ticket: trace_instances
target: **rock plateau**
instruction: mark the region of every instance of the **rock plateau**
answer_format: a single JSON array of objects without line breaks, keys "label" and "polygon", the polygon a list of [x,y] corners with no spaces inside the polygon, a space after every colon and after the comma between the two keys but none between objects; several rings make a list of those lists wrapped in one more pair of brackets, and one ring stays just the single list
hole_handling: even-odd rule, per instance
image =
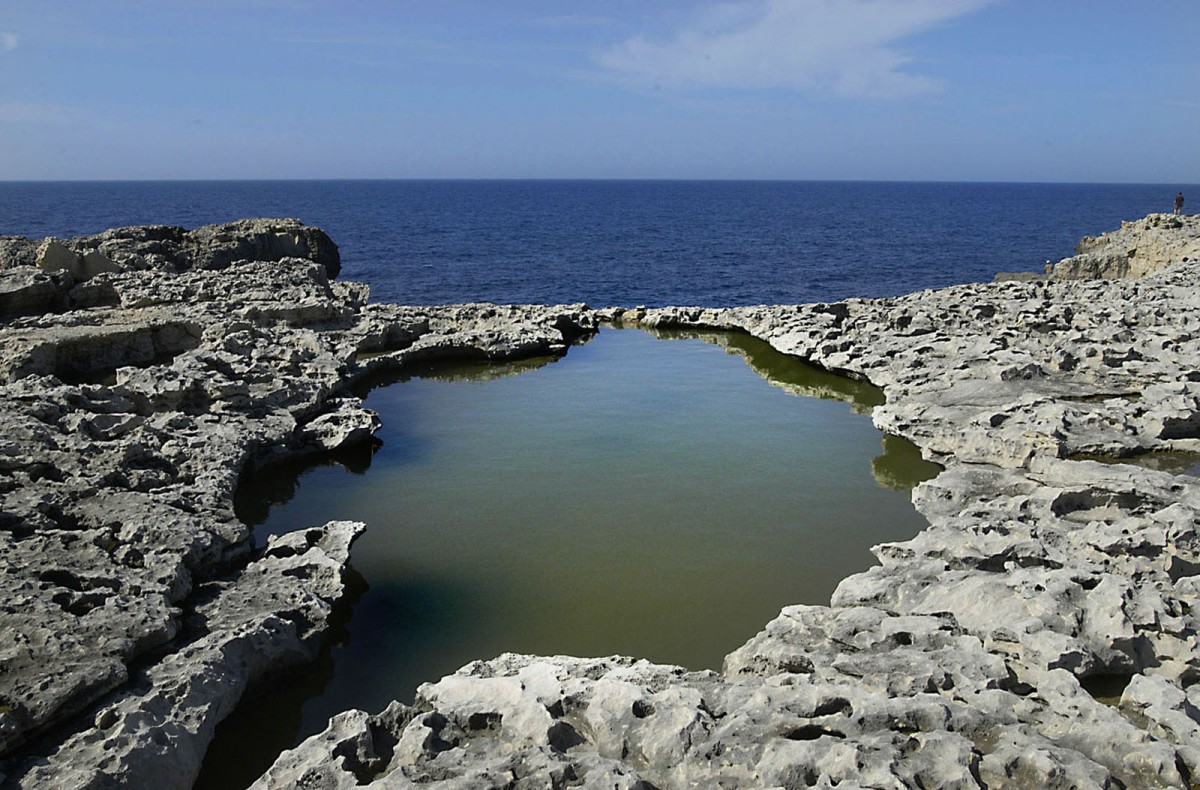
[{"label": "rock plateau", "polygon": [[239,474],[248,466],[367,440],[376,422],[347,391],[348,384],[419,359],[457,354],[503,359],[564,352],[571,340],[607,320],[653,328],[712,328],[753,334],[783,352],[883,388],[887,401],[871,415],[881,430],[910,439],[945,471],[914,491],[914,503],[931,525],[911,541],[875,547],[879,565],[842,581],[829,606],[789,605],[754,638],[728,655],[721,672],[694,672],[630,658],[501,655],[421,687],[414,704],[337,715],[326,730],[282,755],[255,787],[569,787],[1110,788],[1191,787],[1200,775],[1200,533],[1200,483],[1177,462],[1200,454],[1199,218],[1153,215],[1092,241],[1042,279],[954,287],[897,298],[795,306],[651,309],[466,306],[418,308],[368,304],[363,286],[334,282],[312,243],[304,256],[265,261],[237,233],[278,235],[264,221],[191,235],[252,253],[209,267],[148,249],[159,229],[128,229],[58,244],[80,260],[56,268],[34,266],[61,251],[16,240],[0,242],[11,266],[3,275],[0,541],[5,577],[0,656],[0,737],[11,782],[29,787],[189,783],[214,725],[269,668],[309,655],[333,600],[357,525],[338,522],[253,547],[230,505]]}]

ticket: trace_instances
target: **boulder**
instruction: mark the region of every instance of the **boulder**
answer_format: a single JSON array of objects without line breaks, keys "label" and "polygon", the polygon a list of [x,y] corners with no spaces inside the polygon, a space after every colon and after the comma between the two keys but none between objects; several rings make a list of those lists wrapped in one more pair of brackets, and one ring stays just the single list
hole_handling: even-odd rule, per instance
[{"label": "boulder", "polygon": [[7,269],[0,269],[0,319],[25,315],[33,315],[64,310],[69,304],[69,293],[75,281],[70,273],[62,270],[46,272],[32,266],[19,266]]},{"label": "boulder", "polygon": [[120,267],[107,257],[104,253],[94,250],[79,254],[73,251],[56,239],[45,239],[38,249],[36,265],[45,272],[66,271],[76,282],[82,282],[90,279],[98,274],[120,271]]},{"label": "boulder", "polygon": [[293,219],[271,220],[254,219],[197,228],[186,235],[183,245],[193,267],[204,269],[221,269],[238,260],[277,261],[287,258],[304,258],[322,265],[330,279],[336,278],[340,272],[340,255],[337,247],[327,235],[318,229],[308,227]]}]

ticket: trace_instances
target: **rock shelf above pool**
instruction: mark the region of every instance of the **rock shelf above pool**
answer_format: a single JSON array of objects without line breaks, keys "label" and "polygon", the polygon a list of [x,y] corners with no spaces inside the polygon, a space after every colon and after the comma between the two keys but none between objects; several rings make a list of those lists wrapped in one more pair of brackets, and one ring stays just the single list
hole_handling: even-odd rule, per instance
[{"label": "rock shelf above pool", "polygon": [[[911,440],[946,470],[916,490],[914,501],[931,526],[911,541],[876,547],[880,566],[842,581],[829,606],[789,606],[715,672],[691,672],[630,658],[499,656],[422,687],[413,705],[339,715],[323,732],[283,755],[258,786],[683,787],[1187,787],[1200,773],[1200,656],[1195,605],[1200,586],[1200,486],[1194,478],[1135,465],[1076,459],[1200,452],[1200,262],[1181,253],[1138,279],[1067,279],[1075,264],[1064,260],[1049,280],[960,286],[898,298],[811,305],[718,309],[369,305],[364,286],[330,281],[329,247],[316,231],[258,221],[192,234],[264,260],[225,258],[177,241],[170,265],[144,265],[152,229],[131,229],[54,244],[0,240],[0,388],[0,550],[3,554],[0,746],[9,780],[23,786],[190,785],[213,730],[251,683],[314,654],[359,525],[337,522],[256,548],[232,511],[232,493],[245,467],[367,440],[378,423],[347,390],[353,382],[420,360],[454,355],[506,359],[564,353],[572,340],[607,320],[660,328],[717,328],[749,332],[784,352],[881,387],[888,400],[872,412],[878,427]],[[1183,249],[1200,235],[1200,218],[1151,215],[1111,237],[1121,248]],[[287,238],[285,255],[237,238]],[[1083,255],[1104,256],[1104,241],[1090,240]],[[1079,260],[1079,277],[1105,273]]]}]

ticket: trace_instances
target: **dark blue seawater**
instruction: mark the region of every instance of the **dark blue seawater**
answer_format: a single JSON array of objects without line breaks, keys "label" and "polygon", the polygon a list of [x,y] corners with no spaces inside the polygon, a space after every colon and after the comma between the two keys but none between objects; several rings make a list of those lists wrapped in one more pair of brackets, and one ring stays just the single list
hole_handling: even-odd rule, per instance
[{"label": "dark blue seawater", "polygon": [[345,278],[369,282],[374,300],[426,305],[480,300],[507,303],[587,302],[591,306],[693,304],[712,306],[823,301],[859,296],[886,296],[957,283],[990,280],[997,271],[1040,271],[1045,261],[1069,256],[1080,237],[1104,232],[1151,212],[1169,211],[1176,190],[1200,202],[1200,188],[1193,185],[1141,185],[672,181],[204,181],[198,182],[0,182],[0,235],[69,237],[132,224],[170,224],[190,227],[254,216],[288,216],[325,229],[341,247]]}]

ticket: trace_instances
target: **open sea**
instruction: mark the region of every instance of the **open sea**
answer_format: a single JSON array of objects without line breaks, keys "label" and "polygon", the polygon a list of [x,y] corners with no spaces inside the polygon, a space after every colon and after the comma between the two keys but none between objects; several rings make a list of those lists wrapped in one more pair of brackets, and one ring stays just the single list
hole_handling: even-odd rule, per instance
[{"label": "open sea", "polygon": [[374,300],[424,305],[487,300],[500,303],[588,303],[591,307],[680,304],[712,306],[827,301],[859,296],[887,296],[958,283],[990,280],[997,271],[1041,271],[1045,261],[1068,257],[1081,236],[1099,234],[1151,212],[1170,211],[1176,190],[1200,202],[1200,187],[1192,185],[673,181],[365,181],[18,182],[0,182],[0,235],[71,237],[134,224],[200,225],[258,216],[293,217],[326,230],[342,250],[344,278],[370,283]]}]

